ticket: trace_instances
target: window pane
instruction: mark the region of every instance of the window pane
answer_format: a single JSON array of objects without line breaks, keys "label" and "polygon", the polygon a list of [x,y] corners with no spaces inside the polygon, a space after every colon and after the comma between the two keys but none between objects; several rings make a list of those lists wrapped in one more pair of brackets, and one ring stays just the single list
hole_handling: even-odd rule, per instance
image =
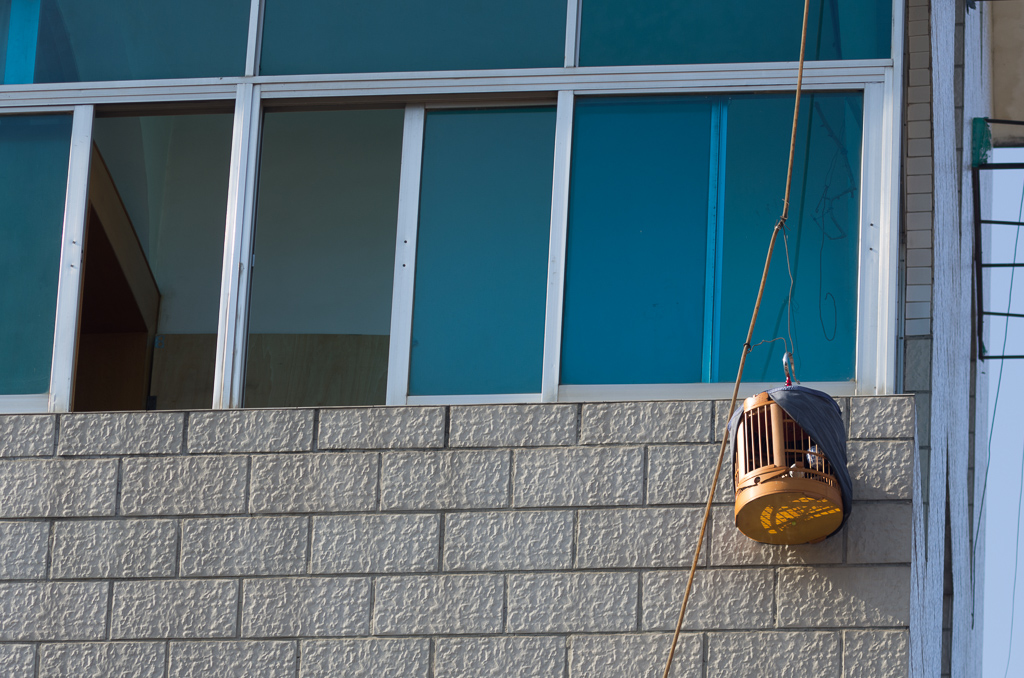
[{"label": "window pane", "polygon": [[[628,0],[586,0],[582,6],[580,37],[580,66],[770,62],[798,60],[802,26],[803,3],[748,0],[741,2],[699,2],[695,0],[654,0],[647,2]],[[890,58],[892,0],[812,0],[809,15],[806,59],[813,60]]]},{"label": "window pane", "polygon": [[98,118],[94,125],[95,152],[91,169],[74,410],[209,408],[212,404],[233,115],[224,114]]},{"label": "window pane", "polygon": [[359,2],[266,0],[260,71],[268,75],[548,67],[563,66],[566,13],[565,0],[434,0],[366,0]]},{"label": "window pane", "polygon": [[49,390],[64,209],[72,124],[70,115],[0,117],[0,269],[0,382],[0,394],[38,394]]},{"label": "window pane", "polygon": [[[788,228],[790,266],[793,276],[792,327],[797,375],[802,381],[828,381],[853,379],[855,366],[862,119],[862,95],[858,93],[818,93],[802,97]],[[724,223],[721,362],[716,381],[733,381],[760,279],[770,235],[782,209],[793,109],[792,95],[772,95],[729,98]],[[790,286],[784,243],[779,238],[752,343],[789,336],[786,307]],[[782,341],[755,347],[745,363],[745,381],[783,381]]]},{"label": "window pane", "polygon": [[250,0],[177,0],[173,2],[141,2],[137,0],[0,0],[0,63],[4,63],[3,84],[207,77],[244,75]]},{"label": "window pane", "polygon": [[409,389],[411,395],[540,393],[541,383],[546,283],[556,114],[553,107],[467,111],[434,111],[427,114],[423,157]]},{"label": "window pane", "polygon": [[266,113],[264,117],[251,296],[245,399],[246,407],[349,405],[369,405],[385,403],[403,123],[402,109]]},{"label": "window pane", "polygon": [[675,98],[579,100],[575,111],[560,382],[568,384],[667,383],[702,381],[705,271],[711,149],[712,103],[707,98]]}]

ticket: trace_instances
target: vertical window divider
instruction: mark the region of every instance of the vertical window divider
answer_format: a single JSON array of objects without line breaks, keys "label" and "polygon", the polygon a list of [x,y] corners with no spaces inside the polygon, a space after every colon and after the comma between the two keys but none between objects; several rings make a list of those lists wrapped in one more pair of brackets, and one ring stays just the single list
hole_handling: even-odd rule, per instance
[{"label": "vertical window divider", "polygon": [[557,103],[551,210],[551,219],[549,247],[541,401],[552,402],[557,401],[560,370],[560,358],[565,279],[565,270],[573,117],[574,91],[559,91]]},{"label": "vertical window divider", "polygon": [[722,254],[724,234],[725,153],[727,129],[727,100],[721,98],[712,104],[711,115],[708,210],[706,247],[704,326],[703,359],[702,373],[704,382],[716,382],[718,377],[719,340],[721,308],[722,272]]},{"label": "vertical window divider", "polygon": [[888,325],[884,317],[888,304],[880,295],[887,293],[879,285],[886,279],[885,258],[881,249],[884,241],[880,220],[880,191],[878,172],[870,166],[879,159],[881,136],[878,125],[866,123],[872,119],[876,119],[882,100],[881,85],[867,85],[864,89],[864,101],[862,147],[859,260],[858,265],[858,304],[856,362],[855,372],[858,394],[874,394],[879,392],[879,352],[887,338],[880,334]]},{"label": "vertical window divider", "polygon": [[255,76],[259,74],[259,62],[262,39],[262,28],[265,0],[251,0],[245,69],[244,76]]},{"label": "vertical window divider", "polygon": [[421,104],[406,105],[403,133],[393,294],[386,399],[386,405],[407,405],[409,372],[411,351],[411,338],[420,191],[425,119],[425,106]]},{"label": "vertical window divider", "polygon": [[54,341],[52,358],[48,410],[52,412],[66,412],[71,409],[81,289],[90,164],[92,152],[92,132],[94,109],[93,105],[81,105],[74,108],[60,260]]},{"label": "vertical window divider", "polygon": [[249,293],[254,223],[253,219],[261,121],[260,108],[260,86],[246,83],[238,85],[234,118],[225,235],[214,386],[213,409],[238,407],[242,406]]},{"label": "vertical window divider", "polygon": [[579,31],[580,25],[582,0],[567,0],[566,40],[565,45],[564,66],[568,68],[578,66],[579,46]]}]

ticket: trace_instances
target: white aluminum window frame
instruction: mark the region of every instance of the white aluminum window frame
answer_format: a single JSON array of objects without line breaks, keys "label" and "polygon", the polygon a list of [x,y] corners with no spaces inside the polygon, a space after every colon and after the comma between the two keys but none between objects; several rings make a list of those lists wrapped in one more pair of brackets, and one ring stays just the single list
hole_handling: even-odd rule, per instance
[{"label": "white aluminum window frame", "polygon": [[[220,301],[213,408],[236,408],[242,406],[255,199],[263,105],[274,100],[330,100],[333,105],[368,104],[385,97],[406,100],[387,394],[387,405],[663,399],[709,399],[729,396],[730,383],[569,386],[558,384],[573,106],[577,95],[779,92],[795,91],[797,63],[713,64],[682,66],[578,67],[579,19],[583,0],[566,0],[565,66],[561,68],[293,76],[258,76],[263,0],[252,0],[244,76],[144,81],[0,85],[0,114],[73,112],[74,117],[66,199],[50,389],[47,394],[0,396],[0,412],[68,412],[72,396],[91,139],[95,106],[234,100],[234,121]],[[426,105],[524,105],[530,96],[557,97],[556,129],[545,320],[542,383],[540,393],[432,397],[407,395],[423,123]],[[806,63],[803,89],[864,92],[856,377],[854,381],[807,383],[837,395],[894,393],[896,383],[898,212],[904,1],[893,0],[892,59]],[[773,384],[745,383],[745,389],[758,390]]]}]

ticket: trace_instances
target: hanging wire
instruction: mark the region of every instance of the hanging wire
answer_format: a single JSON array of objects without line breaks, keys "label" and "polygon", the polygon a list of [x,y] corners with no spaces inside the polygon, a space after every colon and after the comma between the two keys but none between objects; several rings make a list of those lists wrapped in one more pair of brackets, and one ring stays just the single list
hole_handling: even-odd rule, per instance
[{"label": "hanging wire", "polygon": [[[977,520],[973,534],[972,555],[970,572],[971,576],[972,606],[972,628],[974,628],[976,603],[976,574],[977,550],[980,539],[980,530],[987,491],[992,452],[992,441],[1001,390],[1003,371],[1005,360],[1000,360],[997,382],[988,434],[985,474],[982,493],[977,514]],[[1011,268],[1006,312],[1010,313],[1014,282],[1015,268]],[[1009,319],[1007,319],[1004,328],[1004,334],[1000,354],[1005,356],[1009,325]],[[1016,229],[1014,248],[1012,261],[1016,263],[1021,228]],[[1023,188],[1017,221],[1021,222],[1024,217],[1024,190]]]},{"label": "hanging wire", "polygon": [[[805,0],[803,14],[802,34],[795,96],[794,113],[783,207],[783,211],[772,232],[751,320],[741,356],[729,408],[730,416],[735,408],[746,359],[751,350],[751,342],[762,300],[776,240],[779,233],[783,231],[788,218],[790,193],[791,189],[804,65],[809,8],[810,0]],[[673,660],[686,611],[713,501],[729,437],[727,428],[723,433],[719,456],[709,489],[707,502],[698,536],[681,607],[665,668],[663,678],[669,677]]]}]

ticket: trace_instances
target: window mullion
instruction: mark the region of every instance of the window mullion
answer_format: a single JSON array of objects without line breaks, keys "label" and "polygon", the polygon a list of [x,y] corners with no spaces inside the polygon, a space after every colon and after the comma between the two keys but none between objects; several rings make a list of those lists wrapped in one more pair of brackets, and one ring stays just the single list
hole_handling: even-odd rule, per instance
[{"label": "window mullion", "polygon": [[402,147],[402,163],[400,179],[395,263],[386,401],[387,405],[402,405],[407,404],[416,257],[420,187],[425,119],[425,107],[421,104],[411,104],[406,107]]},{"label": "window mullion", "polygon": [[70,410],[73,390],[76,344],[78,331],[79,303],[82,279],[82,268],[90,165],[92,150],[92,130],[94,111],[93,105],[81,105],[74,108],[61,252],[54,341],[52,358],[48,410],[52,412],[66,412]]},{"label": "window mullion", "polygon": [[706,246],[703,362],[702,373],[704,382],[716,382],[718,377],[718,357],[720,341],[720,319],[724,206],[725,150],[727,127],[727,101],[722,99],[712,104],[709,162],[709,180]]},{"label": "window mullion", "polygon": [[560,366],[562,315],[564,299],[567,231],[574,95],[573,91],[560,91],[558,95],[551,207],[551,216],[545,325],[543,369],[542,374],[542,402],[553,402],[557,400]]},{"label": "window mullion", "polygon": [[582,0],[567,0],[567,9],[566,32],[564,66],[568,68],[577,66],[578,62],[578,56],[579,30]]},{"label": "window mullion", "polygon": [[243,84],[238,86],[233,130],[221,293],[218,329],[213,408],[238,407],[242,405],[249,292],[258,152],[261,122],[259,85]]},{"label": "window mullion", "polygon": [[259,61],[262,39],[262,28],[264,9],[264,0],[251,0],[245,70],[244,75],[249,76],[259,75]]}]

